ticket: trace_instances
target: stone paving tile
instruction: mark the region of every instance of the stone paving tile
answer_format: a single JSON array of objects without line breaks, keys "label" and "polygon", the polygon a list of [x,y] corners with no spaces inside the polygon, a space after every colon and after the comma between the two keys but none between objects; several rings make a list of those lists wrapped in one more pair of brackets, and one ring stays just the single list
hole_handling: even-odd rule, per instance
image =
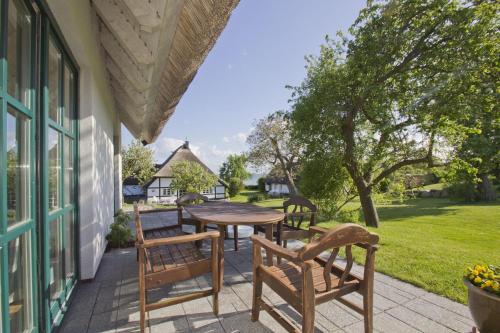
[{"label": "stone paving tile", "polygon": [[[212,298],[208,297],[149,312],[147,332],[155,333],[184,332],[286,332],[266,311],[261,311],[259,321],[254,323],[250,319],[250,312],[252,304],[252,262],[251,243],[243,238],[240,242],[240,251],[234,252],[232,240],[226,240],[224,286],[219,295],[219,317],[212,314]],[[114,332],[139,332],[137,265],[135,248],[110,251],[104,255],[97,276],[92,282],[79,284],[59,331],[63,333]],[[467,307],[463,305],[388,276],[375,272],[374,319],[375,332],[471,332],[472,322]],[[328,302],[317,306],[315,332],[363,332],[363,317],[341,303],[335,302]],[[211,287],[211,275],[206,275],[149,292],[148,298],[155,301],[181,293]],[[283,315],[296,324],[300,326],[301,316],[279,296],[264,285],[264,299],[279,309]],[[154,214],[149,214],[147,220],[150,225],[163,225],[176,223],[175,215],[163,220]],[[345,298],[361,306],[363,298],[357,294],[351,294]],[[356,264],[352,269],[359,274],[363,268]],[[289,242],[290,249],[301,245],[297,242]],[[203,250],[208,253],[209,246],[207,242]]]},{"label": "stone paving tile", "polygon": [[429,302],[422,299],[417,299],[406,304],[407,308],[422,315],[443,325],[453,330],[460,332],[469,332],[473,326],[473,322],[467,318],[456,314],[453,312]]},{"label": "stone paving tile", "polygon": [[403,306],[398,306],[398,307],[391,309],[387,311],[390,315],[425,333],[440,333],[453,332],[452,330],[430,319]]}]

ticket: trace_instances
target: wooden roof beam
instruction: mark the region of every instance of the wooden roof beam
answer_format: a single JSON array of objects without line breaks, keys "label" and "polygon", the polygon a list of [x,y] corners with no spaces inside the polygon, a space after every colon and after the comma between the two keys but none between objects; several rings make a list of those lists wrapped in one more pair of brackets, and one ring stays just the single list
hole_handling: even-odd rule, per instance
[{"label": "wooden roof beam", "polygon": [[142,31],[145,31],[150,33],[159,29],[162,22],[162,13],[154,8],[148,0],[122,0],[124,4],[135,18]]},{"label": "wooden roof beam", "polygon": [[117,5],[111,0],[94,0],[93,2],[98,13],[104,23],[114,34],[127,53],[136,60],[138,64],[148,65],[153,63],[155,59],[153,52],[146,43],[140,36],[139,31],[136,31],[133,26],[126,18]]}]

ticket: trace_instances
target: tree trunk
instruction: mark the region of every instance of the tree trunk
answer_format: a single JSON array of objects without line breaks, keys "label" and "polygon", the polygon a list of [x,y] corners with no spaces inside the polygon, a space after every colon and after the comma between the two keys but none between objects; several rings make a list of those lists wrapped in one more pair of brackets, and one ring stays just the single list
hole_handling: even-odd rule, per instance
[{"label": "tree trunk", "polygon": [[478,185],[479,194],[481,202],[482,201],[495,201],[497,196],[496,193],[495,189],[490,180],[487,174],[483,173],[479,175],[479,179],[480,177],[481,181]]},{"label": "tree trunk", "polygon": [[379,224],[379,219],[377,211],[373,201],[372,196],[371,189],[369,188],[364,180],[360,180],[354,182],[357,188],[363,212],[366,225],[369,226],[378,228]]},{"label": "tree trunk", "polygon": [[285,171],[286,178],[287,182],[287,185],[291,196],[292,195],[297,195],[298,193],[295,183],[292,176],[291,177],[291,173],[286,170]]}]

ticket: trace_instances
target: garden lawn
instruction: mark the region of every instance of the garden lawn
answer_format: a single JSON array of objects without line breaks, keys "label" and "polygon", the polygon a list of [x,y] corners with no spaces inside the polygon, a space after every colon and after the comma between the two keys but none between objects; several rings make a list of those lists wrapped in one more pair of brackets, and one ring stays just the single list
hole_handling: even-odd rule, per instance
[{"label": "garden lawn", "polygon": [[[462,281],[462,276],[466,267],[478,263],[500,265],[500,203],[454,204],[445,199],[412,199],[403,203],[379,205],[378,208],[381,224],[379,228],[369,228],[380,236],[380,247],[376,255],[376,270],[462,303],[466,303],[466,289]],[[322,227],[333,227],[336,221],[319,222]],[[364,260],[358,252],[357,260]]]}]

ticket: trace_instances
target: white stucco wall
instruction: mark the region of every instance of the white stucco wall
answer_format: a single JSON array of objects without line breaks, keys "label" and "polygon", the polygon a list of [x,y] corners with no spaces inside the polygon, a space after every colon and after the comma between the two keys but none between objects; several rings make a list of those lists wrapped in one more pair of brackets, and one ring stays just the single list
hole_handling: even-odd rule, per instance
[{"label": "white stucco wall", "polygon": [[90,1],[82,0],[48,0],[49,6],[71,51],[75,57],[80,70],[79,110],[80,114],[80,140],[79,144],[80,156],[80,186],[80,279],[90,279],[94,277],[97,270],[106,246],[105,237],[113,220],[114,210],[114,158],[113,133],[116,121],[114,105],[101,53],[98,36],[95,30],[98,26],[90,7]]}]

